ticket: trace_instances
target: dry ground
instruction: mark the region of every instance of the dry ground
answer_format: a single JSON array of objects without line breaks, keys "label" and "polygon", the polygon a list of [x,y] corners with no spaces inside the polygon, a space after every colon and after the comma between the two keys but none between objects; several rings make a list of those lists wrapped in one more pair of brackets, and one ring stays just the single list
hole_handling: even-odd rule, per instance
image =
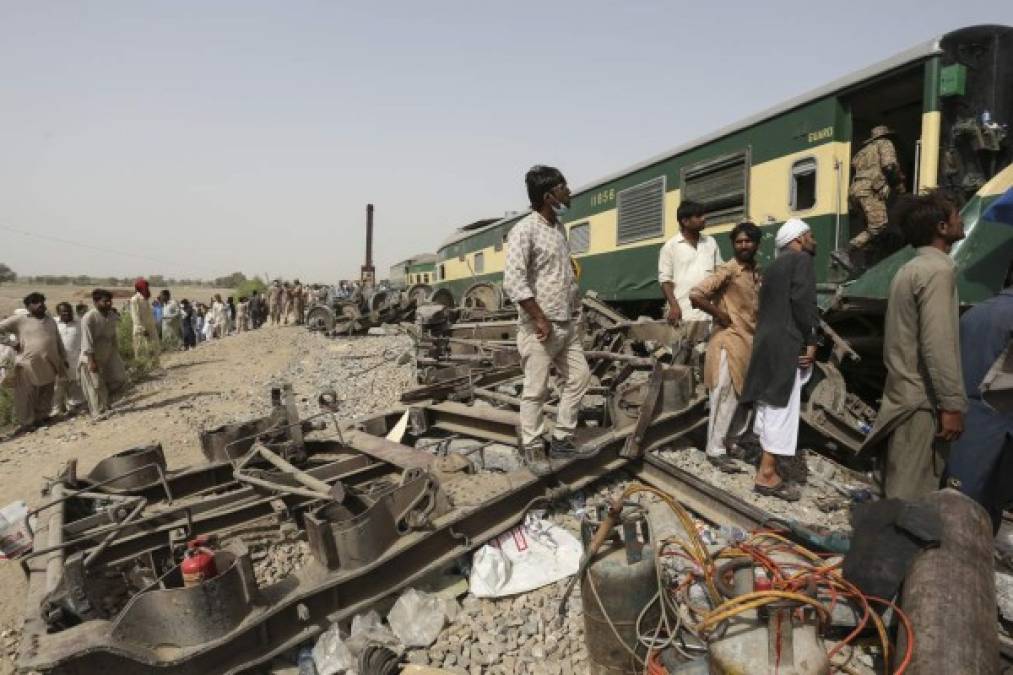
[{"label": "dry ground", "polygon": [[[50,312],[55,315],[55,307],[59,302],[66,301],[74,305],[81,301],[91,307],[90,295],[95,286],[57,285],[50,285],[33,286],[16,283],[0,285],[0,317],[4,317],[14,312],[15,309],[23,307],[23,297],[34,290],[45,294]],[[223,298],[234,293],[234,289],[187,286],[168,287],[174,298],[178,300],[185,298],[208,303],[215,293],[220,293]],[[114,287],[107,289],[116,293],[117,299],[115,303],[117,307],[134,292],[132,288]],[[153,287],[153,293],[160,291],[163,287]]]},{"label": "dry ground", "polygon": [[[320,336],[293,325],[259,330],[200,345],[196,351],[163,354],[161,376],[134,386],[110,418],[95,423],[86,416],[79,416],[0,444],[0,506],[21,498],[36,505],[43,476],[54,476],[67,459],[78,458],[78,475],[85,475],[100,459],[124,449],[158,441],[163,445],[170,469],[204,461],[197,442],[197,430],[266,413],[269,404],[267,390],[272,381],[302,363],[308,353],[329,354],[334,346]],[[0,561],[0,634],[5,634],[0,645],[0,675],[12,672],[4,647],[14,636],[8,633],[18,627],[22,613],[25,587],[20,567],[14,562]],[[299,391],[315,397],[315,392]],[[4,286],[5,297],[11,292]],[[206,295],[211,289],[200,289]]]}]

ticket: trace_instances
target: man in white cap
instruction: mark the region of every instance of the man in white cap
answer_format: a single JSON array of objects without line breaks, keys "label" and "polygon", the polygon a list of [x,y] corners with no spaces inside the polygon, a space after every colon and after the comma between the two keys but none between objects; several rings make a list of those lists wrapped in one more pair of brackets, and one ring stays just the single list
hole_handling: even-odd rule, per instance
[{"label": "man in white cap", "polygon": [[741,401],[755,403],[754,431],[758,435],[763,452],[754,483],[754,491],[762,495],[793,501],[800,499],[799,489],[778,475],[776,456],[795,456],[797,444],[801,388],[810,376],[815,353],[818,316],[813,258],[817,245],[808,225],[800,219],[789,219],[778,231],[775,239],[776,259],[765,271],[759,297],[758,321]]}]

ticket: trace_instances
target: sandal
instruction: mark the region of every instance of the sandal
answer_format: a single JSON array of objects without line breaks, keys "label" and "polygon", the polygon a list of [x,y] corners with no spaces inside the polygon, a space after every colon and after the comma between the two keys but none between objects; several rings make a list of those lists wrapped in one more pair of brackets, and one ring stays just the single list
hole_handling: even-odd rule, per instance
[{"label": "sandal", "polygon": [[767,486],[754,483],[753,490],[759,495],[778,498],[790,502],[794,502],[799,500],[801,496],[799,488],[785,480],[783,480],[775,486]]}]

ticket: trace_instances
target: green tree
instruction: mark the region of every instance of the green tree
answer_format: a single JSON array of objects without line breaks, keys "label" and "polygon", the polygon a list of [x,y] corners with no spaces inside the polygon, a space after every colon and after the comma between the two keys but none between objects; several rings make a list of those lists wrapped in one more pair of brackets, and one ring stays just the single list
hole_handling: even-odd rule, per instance
[{"label": "green tree", "polygon": [[246,276],[241,272],[234,272],[232,274],[214,279],[214,286],[222,288],[237,288],[247,280]]},{"label": "green tree", "polygon": [[0,283],[7,282],[12,282],[16,280],[17,276],[15,272],[8,266],[6,264],[0,263]]},{"label": "green tree", "polygon": [[235,286],[235,294],[236,298],[243,297],[251,297],[254,290],[263,293],[267,287],[263,280],[258,276],[256,276],[251,279],[247,279]]}]

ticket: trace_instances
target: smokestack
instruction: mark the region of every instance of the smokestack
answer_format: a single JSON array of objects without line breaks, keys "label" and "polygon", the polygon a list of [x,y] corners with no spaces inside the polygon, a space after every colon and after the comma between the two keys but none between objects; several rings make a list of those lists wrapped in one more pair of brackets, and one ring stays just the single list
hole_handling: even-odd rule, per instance
[{"label": "smokestack", "polygon": [[362,284],[371,286],[375,284],[375,270],[373,264],[373,218],[374,206],[371,204],[367,204],[366,241],[366,254],[365,263],[361,268],[361,272],[360,279]]},{"label": "smokestack", "polygon": [[373,258],[372,254],[373,246],[373,218],[374,206],[371,204],[367,204],[366,238],[366,254],[365,265],[368,269],[373,267]]}]

